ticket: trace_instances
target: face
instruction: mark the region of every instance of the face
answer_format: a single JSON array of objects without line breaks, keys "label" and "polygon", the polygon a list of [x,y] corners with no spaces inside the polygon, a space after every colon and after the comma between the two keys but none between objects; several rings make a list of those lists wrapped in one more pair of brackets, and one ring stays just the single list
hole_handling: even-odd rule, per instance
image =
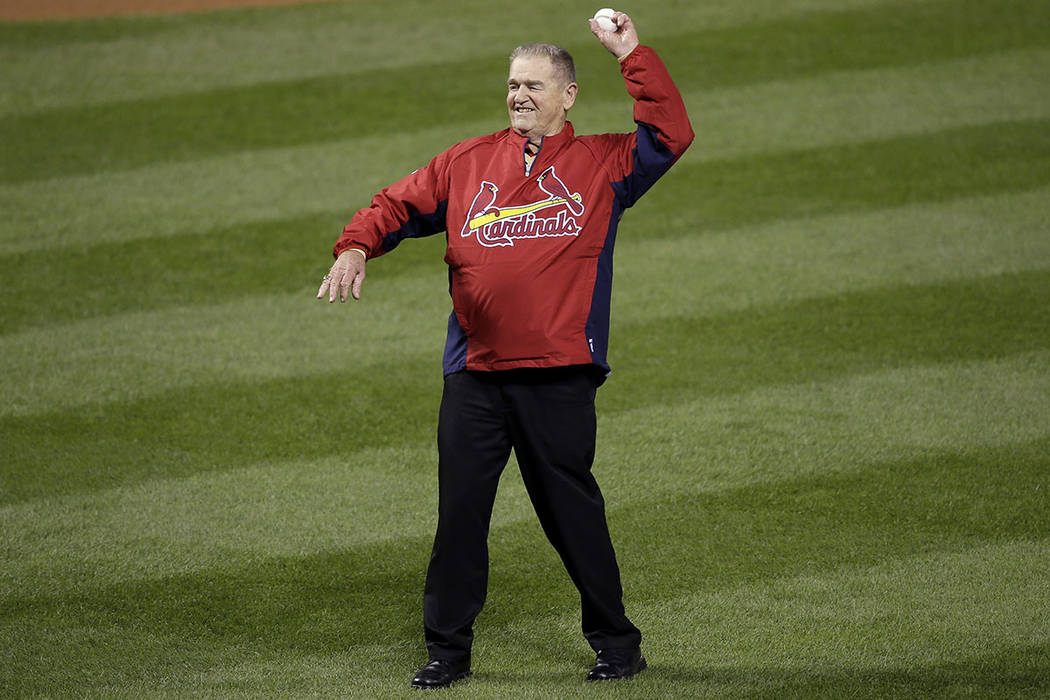
[{"label": "face", "polygon": [[553,65],[546,56],[518,56],[510,65],[507,100],[511,127],[519,134],[538,142],[541,137],[558,133],[563,128],[568,110],[574,104],[577,88],[575,83],[565,83],[556,77]]}]

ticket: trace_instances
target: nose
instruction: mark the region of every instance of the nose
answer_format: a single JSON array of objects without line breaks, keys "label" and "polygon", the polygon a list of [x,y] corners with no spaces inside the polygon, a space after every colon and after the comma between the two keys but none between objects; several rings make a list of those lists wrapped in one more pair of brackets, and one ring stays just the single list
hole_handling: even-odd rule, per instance
[{"label": "nose", "polygon": [[514,97],[515,101],[521,101],[523,94],[528,88],[524,85],[519,85],[513,92]]}]

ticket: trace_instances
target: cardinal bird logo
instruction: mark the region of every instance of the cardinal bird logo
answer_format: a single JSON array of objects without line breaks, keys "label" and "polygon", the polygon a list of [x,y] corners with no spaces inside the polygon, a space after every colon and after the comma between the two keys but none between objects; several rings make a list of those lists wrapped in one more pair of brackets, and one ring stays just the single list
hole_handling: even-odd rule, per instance
[{"label": "cardinal bird logo", "polygon": [[[551,166],[536,177],[537,185],[547,198],[526,204],[501,207],[494,205],[500,188],[489,180],[482,182],[473,200],[461,232],[463,238],[476,235],[479,243],[485,247],[514,246],[517,240],[553,237],[578,236],[582,229],[577,219],[585,210],[581,195],[570,191]],[[557,212],[552,217],[549,210],[556,208]],[[547,212],[548,216],[539,216],[538,212]]]}]

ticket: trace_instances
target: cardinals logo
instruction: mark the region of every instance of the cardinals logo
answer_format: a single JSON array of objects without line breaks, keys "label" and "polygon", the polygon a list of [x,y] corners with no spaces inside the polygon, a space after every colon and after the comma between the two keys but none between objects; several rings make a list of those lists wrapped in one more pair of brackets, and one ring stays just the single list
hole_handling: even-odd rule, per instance
[{"label": "cardinals logo", "polygon": [[[578,236],[582,229],[576,218],[583,214],[585,210],[580,193],[570,193],[567,187],[557,176],[553,166],[541,173],[536,179],[539,189],[549,197],[527,204],[503,207],[496,207],[495,203],[499,190],[497,185],[487,181],[483,181],[471,205],[461,232],[463,238],[476,235],[479,243],[485,247],[514,246],[516,240],[552,237]],[[554,208],[558,210],[553,216],[549,215]],[[545,212],[546,216],[540,216],[539,212]]]}]

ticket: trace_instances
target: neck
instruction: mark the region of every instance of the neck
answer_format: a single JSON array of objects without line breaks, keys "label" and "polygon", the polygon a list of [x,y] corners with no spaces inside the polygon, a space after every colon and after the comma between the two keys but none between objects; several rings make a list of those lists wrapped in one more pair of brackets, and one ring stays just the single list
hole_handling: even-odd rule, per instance
[{"label": "neck", "polygon": [[529,143],[539,146],[544,138],[557,135],[563,131],[568,122],[565,120],[556,126],[551,128],[546,132],[537,134],[532,132],[525,132],[513,129],[518,135],[527,139]]}]

